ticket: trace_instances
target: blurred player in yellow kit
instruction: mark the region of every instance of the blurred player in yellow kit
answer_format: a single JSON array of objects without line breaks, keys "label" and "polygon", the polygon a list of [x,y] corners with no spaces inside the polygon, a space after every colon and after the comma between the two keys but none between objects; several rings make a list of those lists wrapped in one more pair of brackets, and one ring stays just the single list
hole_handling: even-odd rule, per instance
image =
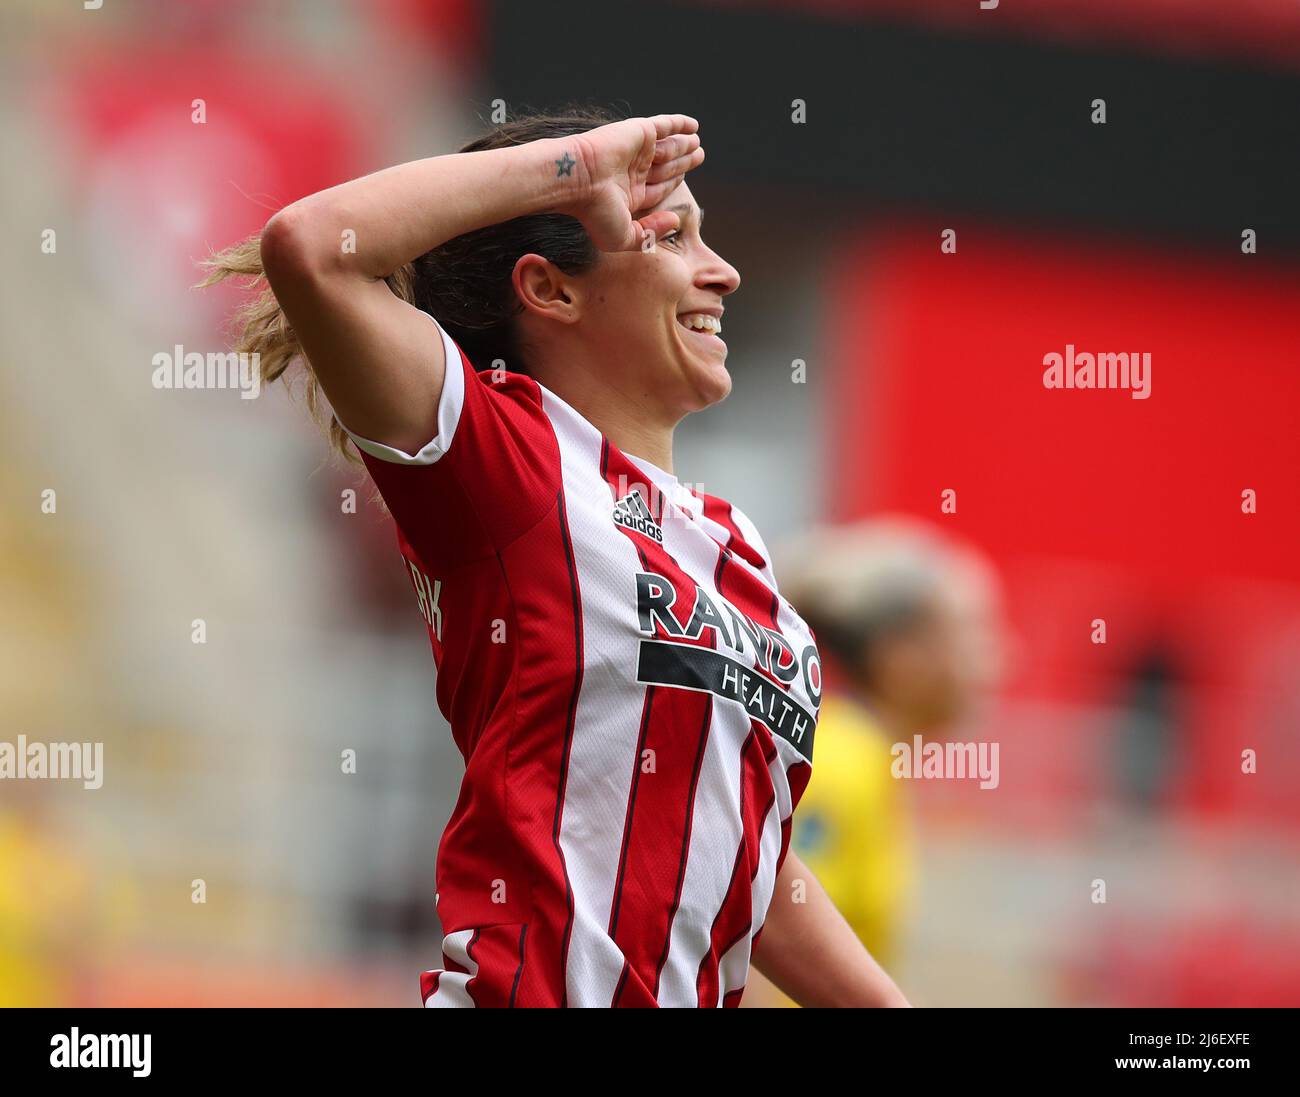
[{"label": "blurred player in yellow kit", "polygon": [[44,831],[31,805],[19,804],[0,812],[0,1008],[68,1005],[78,961],[81,957],[78,920],[87,907],[85,881],[78,864],[56,839]]},{"label": "blurred player in yellow kit", "polygon": [[[906,787],[891,776],[893,743],[912,741],[913,735],[940,736],[960,722],[995,682],[1001,671],[1000,595],[996,576],[980,556],[918,521],[882,518],[850,526],[815,530],[776,558],[783,592],[813,628],[830,673],[815,737],[816,768],[795,817],[791,847],[818,879],[871,953],[890,971],[898,960],[898,933],[911,883],[912,839]],[[749,1006],[794,1005],[753,972],[742,1004]]]}]

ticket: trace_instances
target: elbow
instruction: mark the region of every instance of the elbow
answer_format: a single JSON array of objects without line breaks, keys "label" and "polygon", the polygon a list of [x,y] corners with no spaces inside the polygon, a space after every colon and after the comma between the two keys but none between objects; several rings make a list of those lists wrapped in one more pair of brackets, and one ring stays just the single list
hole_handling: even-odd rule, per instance
[{"label": "elbow", "polygon": [[259,250],[263,269],[270,282],[304,279],[312,275],[319,265],[313,240],[314,233],[309,219],[296,204],[283,208],[271,217],[262,230],[259,241]]},{"label": "elbow", "polygon": [[313,197],[292,204],[281,209],[267,221],[260,236],[259,250],[264,272],[274,287],[276,282],[318,282],[326,278],[356,274],[345,265],[343,252],[338,243],[340,237],[334,226],[348,223],[346,216],[332,204]]}]

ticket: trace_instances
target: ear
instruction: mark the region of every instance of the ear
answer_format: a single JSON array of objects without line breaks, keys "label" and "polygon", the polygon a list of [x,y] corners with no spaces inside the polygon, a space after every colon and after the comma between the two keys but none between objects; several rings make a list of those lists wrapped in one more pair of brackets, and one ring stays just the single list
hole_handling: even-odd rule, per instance
[{"label": "ear", "polygon": [[581,293],[575,281],[561,271],[554,263],[535,253],[528,253],[518,258],[512,273],[512,284],[517,297],[527,311],[540,317],[572,324],[578,320],[581,306]]}]

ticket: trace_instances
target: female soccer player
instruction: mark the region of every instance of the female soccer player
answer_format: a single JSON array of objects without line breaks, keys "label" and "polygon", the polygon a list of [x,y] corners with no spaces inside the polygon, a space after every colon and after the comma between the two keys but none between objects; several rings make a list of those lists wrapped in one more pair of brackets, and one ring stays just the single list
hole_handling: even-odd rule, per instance
[{"label": "female soccer player", "polygon": [[704,160],[696,120],[681,114],[625,119],[583,112],[515,120],[453,154],[403,164],[304,198],[273,215],[260,236],[216,258],[213,276],[264,274],[270,289],[246,311],[241,350],[259,353],[265,381],[303,358],[313,407],[320,387],[333,410],[329,433],[340,450],[354,443],[391,512],[438,666],[437,699],[467,764],[458,800],[438,850],[437,909],[445,931],[442,967],[421,977],[426,1006],[736,1006],[751,962],[802,1004],[905,1005],[905,1000],[788,848],[792,813],[809,776],[821,670],[809,629],[779,594],[762,538],[737,507],[681,486],[673,473],[672,432],[684,416],[723,400],[731,387],[720,318],[740,276],[701,239],[702,213],[683,178]]}]

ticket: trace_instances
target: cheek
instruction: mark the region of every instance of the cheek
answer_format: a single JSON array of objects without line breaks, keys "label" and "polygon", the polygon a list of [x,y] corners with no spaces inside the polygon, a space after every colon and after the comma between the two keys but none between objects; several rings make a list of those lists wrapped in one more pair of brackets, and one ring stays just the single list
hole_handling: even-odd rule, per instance
[{"label": "cheek", "polygon": [[674,317],[690,285],[689,274],[680,260],[660,249],[652,253],[609,256],[604,277],[593,284],[594,300],[597,307],[597,328],[601,335],[625,344],[630,340],[640,339],[662,343],[665,320]]},{"label": "cheek", "polygon": [[642,307],[657,311],[666,306],[674,306],[682,299],[690,285],[689,273],[681,259],[662,247],[652,252],[633,256],[630,268],[626,273],[627,286]]},{"label": "cheek", "polygon": [[937,639],[928,649],[920,675],[926,689],[933,691],[936,699],[949,697],[964,690],[970,666],[954,636],[946,636]]}]

